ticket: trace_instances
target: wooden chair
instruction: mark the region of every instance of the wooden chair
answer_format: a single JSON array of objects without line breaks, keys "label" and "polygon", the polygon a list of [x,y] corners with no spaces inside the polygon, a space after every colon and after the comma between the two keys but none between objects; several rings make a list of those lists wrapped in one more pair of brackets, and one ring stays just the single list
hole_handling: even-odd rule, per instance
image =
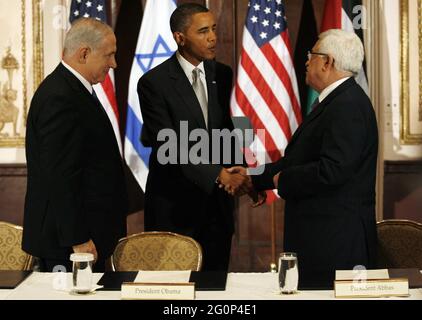
[{"label": "wooden chair", "polygon": [[422,224],[413,221],[396,219],[398,220],[385,220],[377,223],[378,243],[378,267],[383,268],[415,268],[422,269]]},{"label": "wooden chair", "polygon": [[22,238],[23,228],[19,226],[12,224],[4,222],[0,222],[0,270],[31,270],[33,263],[33,257],[25,252],[21,249]]},{"label": "wooden chair", "polygon": [[202,249],[199,243],[192,238],[174,233],[168,232],[143,232],[125,237],[119,241],[112,256],[112,260],[113,270],[118,271],[158,270],[185,270],[200,271],[202,264]]}]

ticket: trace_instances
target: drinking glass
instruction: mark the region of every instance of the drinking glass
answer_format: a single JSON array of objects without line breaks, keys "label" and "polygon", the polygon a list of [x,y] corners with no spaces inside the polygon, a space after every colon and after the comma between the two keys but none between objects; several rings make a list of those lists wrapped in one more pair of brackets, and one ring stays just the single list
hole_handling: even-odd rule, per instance
[{"label": "drinking glass", "polygon": [[279,280],[279,286],[281,294],[292,294],[297,292],[299,275],[298,274],[298,262],[296,253],[288,252],[282,252],[279,257],[279,274],[278,272]]},{"label": "drinking glass", "polygon": [[71,292],[78,294],[86,294],[91,292],[92,288],[92,279],[93,275],[92,268],[94,259],[94,255],[90,253],[74,253],[70,255],[70,259],[73,263],[72,273],[73,285]]}]

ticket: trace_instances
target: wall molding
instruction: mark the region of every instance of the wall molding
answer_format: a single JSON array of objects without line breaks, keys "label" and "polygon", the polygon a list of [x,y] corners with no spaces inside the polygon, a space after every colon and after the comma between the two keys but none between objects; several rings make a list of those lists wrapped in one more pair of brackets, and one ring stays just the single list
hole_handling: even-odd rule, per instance
[{"label": "wall molding", "polygon": [[26,177],[27,175],[27,169],[26,164],[0,164],[0,178],[3,177]]},{"label": "wall molding", "polygon": [[413,160],[409,161],[385,161],[384,164],[384,169],[385,175],[390,174],[422,174],[422,160]]}]

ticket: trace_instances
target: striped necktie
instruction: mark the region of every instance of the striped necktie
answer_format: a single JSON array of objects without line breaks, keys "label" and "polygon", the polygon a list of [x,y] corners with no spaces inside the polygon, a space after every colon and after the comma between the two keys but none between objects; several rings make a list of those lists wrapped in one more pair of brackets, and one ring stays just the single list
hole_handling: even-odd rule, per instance
[{"label": "striped necktie", "polygon": [[192,76],[193,80],[192,87],[195,93],[200,105],[205,122],[207,129],[208,127],[208,103],[206,97],[205,89],[200,77],[201,70],[198,68],[194,68],[192,72]]}]

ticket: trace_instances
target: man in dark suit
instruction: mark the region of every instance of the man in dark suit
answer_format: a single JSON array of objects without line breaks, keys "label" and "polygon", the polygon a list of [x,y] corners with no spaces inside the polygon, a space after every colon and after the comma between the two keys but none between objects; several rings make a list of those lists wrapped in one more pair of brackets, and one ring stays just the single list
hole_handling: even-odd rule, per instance
[{"label": "man in dark suit", "polygon": [[[304,287],[323,287],[332,286],[336,270],[353,268],[360,265],[370,268],[375,267],[376,249],[375,199],[375,189],[378,143],[378,135],[376,118],[370,99],[352,77],[361,69],[364,56],[363,44],[355,34],[340,30],[330,30],[320,35],[319,40],[308,55],[306,80],[308,84],[320,93],[316,106],[295,132],[285,151],[284,157],[276,163],[266,165],[264,174],[250,177],[257,190],[278,188],[278,193],[285,201],[285,217],[284,250],[297,253],[299,264],[299,282]],[[243,168],[237,168],[230,171],[245,173]]]},{"label": "man in dark suit", "polygon": [[[229,190],[238,190],[246,180],[241,174],[229,174],[220,161],[213,162],[210,148],[209,158],[204,154],[198,156],[199,163],[193,160],[189,151],[193,145],[192,141],[185,141],[191,133],[204,133],[210,138],[212,130],[219,129],[233,130],[229,106],[232,83],[232,72],[230,67],[214,61],[216,46],[216,24],[213,14],[206,8],[197,4],[185,4],[178,7],[171,16],[170,24],[178,49],[177,53],[160,65],[145,74],[138,82],[138,92],[144,124],[142,135],[143,145],[152,147],[145,197],[145,230],[171,231],[192,237],[201,244],[203,251],[203,270],[227,270],[229,264],[232,236],[234,229],[233,211],[234,202],[232,197],[218,187],[219,182]],[[173,146],[176,150],[176,163],[167,163],[160,158],[164,144],[160,136],[166,129],[174,132],[178,140]],[[234,153],[231,151],[232,161],[227,166],[234,164]],[[234,151],[233,146],[223,146]]]},{"label": "man in dark suit", "polygon": [[92,85],[103,81],[110,68],[115,68],[116,37],[110,27],[94,19],[80,19],[74,23],[66,36],[62,61],[54,71],[41,83],[32,100],[28,116],[26,138],[26,152],[28,172],[28,178],[24,217],[23,250],[40,259],[41,271],[51,271],[59,264],[71,270],[69,255],[73,252],[91,252],[96,260],[94,270],[103,272],[106,259],[110,257],[119,238],[126,235],[126,223],[127,197],[121,157],[111,124],[104,110],[93,91]]}]

